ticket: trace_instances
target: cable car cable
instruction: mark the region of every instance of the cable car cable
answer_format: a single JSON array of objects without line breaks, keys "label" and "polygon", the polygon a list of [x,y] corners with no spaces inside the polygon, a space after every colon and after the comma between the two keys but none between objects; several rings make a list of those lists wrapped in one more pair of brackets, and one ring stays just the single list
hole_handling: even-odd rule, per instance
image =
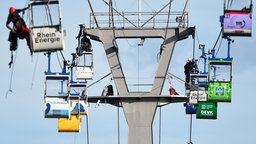
[{"label": "cable car cable", "polygon": [[197,30],[195,30],[196,37],[198,44],[201,44],[199,38]]},{"label": "cable car cable", "polygon": [[172,1],[173,1],[175,0],[170,0],[169,3],[168,15],[167,20],[166,29],[165,33],[164,40],[166,40],[168,27],[169,27],[170,13],[171,9],[171,5]]},{"label": "cable car cable", "polygon": [[[229,7],[227,7],[228,9],[231,8],[232,4],[233,4],[233,0],[228,0],[227,6]],[[227,0],[225,0],[225,1],[226,1]]]},{"label": "cable car cable", "polygon": [[111,72],[109,73],[98,80],[87,86],[87,88],[88,88],[93,85],[102,80],[111,74]]},{"label": "cable car cable", "polygon": [[193,56],[192,57],[194,61],[195,59],[195,36],[193,39]]},{"label": "cable car cable", "polygon": [[213,50],[214,50],[218,42],[223,31],[223,29],[221,29],[218,36],[216,41],[212,49]]},{"label": "cable car cable", "polygon": [[88,0],[88,3],[92,13],[93,17],[94,20],[97,28],[99,28],[98,22],[96,18],[95,13],[94,11],[90,0]]},{"label": "cable car cable", "polygon": [[46,9],[47,14],[48,12],[47,16],[49,16],[50,24],[53,25],[52,17],[51,14],[49,5],[50,1],[51,0],[48,0],[48,2],[46,6],[45,5]]},{"label": "cable car cable", "polygon": [[220,43],[217,50],[215,54],[216,57],[218,53],[221,47],[221,46],[223,39],[221,39]]},{"label": "cable car cable", "polygon": [[182,82],[183,82],[191,87],[192,87],[196,90],[199,90],[199,87],[186,82],[186,81],[179,77],[169,72],[167,72],[167,74],[172,76],[176,78]]},{"label": "cable car cable", "polygon": [[61,64],[59,56],[57,52],[56,53],[57,58],[60,68],[63,69],[62,64]]},{"label": "cable car cable", "polygon": [[112,25],[113,33],[114,41],[113,39],[113,44],[116,48],[118,53],[118,46],[116,40],[116,35],[115,28],[114,17],[113,10],[114,12],[113,4],[112,0],[110,0],[110,5],[111,19]]}]

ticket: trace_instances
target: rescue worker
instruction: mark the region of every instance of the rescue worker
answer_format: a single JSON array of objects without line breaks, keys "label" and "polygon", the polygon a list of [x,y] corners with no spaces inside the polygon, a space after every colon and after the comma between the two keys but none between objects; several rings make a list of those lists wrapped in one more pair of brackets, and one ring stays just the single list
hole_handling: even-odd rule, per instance
[{"label": "rescue worker", "polygon": [[81,38],[81,43],[79,47],[78,46],[76,50],[78,55],[81,56],[82,56],[82,55],[84,51],[87,52],[91,52],[92,50],[92,46],[90,40],[91,39],[89,39],[85,36],[83,36],[82,40]]},{"label": "rescue worker", "polygon": [[196,66],[195,61],[191,58],[189,58],[186,63],[184,67],[184,71],[185,75],[186,79],[185,77],[186,80],[184,81],[186,81],[185,86],[188,87],[189,86],[190,78],[190,74],[191,72],[195,72],[199,70],[196,69]]},{"label": "rescue worker", "polygon": [[[11,44],[10,49],[11,51],[15,51],[17,48],[17,38],[23,39],[25,38],[27,42],[27,44],[30,50],[31,55],[32,55],[32,51],[30,43],[30,31],[28,27],[26,25],[24,21],[19,14],[21,12],[23,12],[28,9],[28,7],[21,9],[17,9],[13,7],[10,7],[9,12],[8,19],[7,17],[6,27],[10,30],[10,34],[8,40]],[[13,23],[13,27],[10,26],[11,21]]]}]

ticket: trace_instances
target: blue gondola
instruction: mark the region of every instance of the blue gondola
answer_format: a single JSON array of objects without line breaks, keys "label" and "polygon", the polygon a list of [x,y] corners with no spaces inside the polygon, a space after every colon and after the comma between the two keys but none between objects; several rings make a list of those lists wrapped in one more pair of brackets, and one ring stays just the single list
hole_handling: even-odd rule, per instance
[{"label": "blue gondola", "polygon": [[185,112],[187,114],[196,114],[197,110],[197,109],[196,105],[190,105],[187,101],[185,104],[184,102]]}]

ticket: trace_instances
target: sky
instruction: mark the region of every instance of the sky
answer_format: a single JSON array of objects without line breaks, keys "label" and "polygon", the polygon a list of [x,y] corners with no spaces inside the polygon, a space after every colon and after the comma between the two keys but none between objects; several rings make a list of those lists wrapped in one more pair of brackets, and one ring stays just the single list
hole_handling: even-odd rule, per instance
[{"label": "sky", "polygon": [[[0,40],[1,49],[0,56],[1,77],[0,86],[0,108],[1,112],[0,125],[1,130],[0,135],[0,139],[1,143],[10,144],[16,143],[37,144],[54,143],[71,144],[86,144],[87,140],[87,127],[89,130],[89,142],[93,144],[110,143],[118,143],[118,127],[120,130],[120,144],[127,144],[127,125],[122,108],[118,109],[111,105],[100,103],[98,107],[92,103],[89,108],[88,121],[89,125],[86,124],[86,118],[83,116],[80,133],[58,133],[56,119],[44,119],[44,73],[47,69],[47,57],[42,53],[36,53],[31,57],[25,41],[20,39],[13,74],[11,79],[12,70],[8,66],[10,59],[10,55],[8,37],[9,31],[5,26],[9,9],[9,7],[24,8],[27,4],[27,0],[11,0],[5,1],[1,0],[1,4],[0,23],[1,27]],[[255,30],[253,27],[252,37],[231,37],[236,41],[231,46],[231,55],[233,58],[233,82],[232,103],[218,103],[218,116],[217,120],[207,120],[197,119],[193,115],[193,122],[192,141],[196,144],[220,144],[224,143],[229,144],[254,143],[255,139],[255,131],[256,125],[254,121],[256,117],[256,113],[254,109],[254,103],[256,99],[254,95],[256,65],[254,60],[256,51],[254,47],[255,40]],[[131,40],[124,39],[117,41],[120,52],[120,59],[128,80],[131,76],[131,83],[137,82],[136,76],[143,76],[140,82],[144,82],[147,77],[151,77],[151,79],[157,65],[157,54],[162,40],[150,40],[146,39],[143,47],[138,47],[139,39]],[[195,57],[199,58],[201,51],[197,48],[199,44],[205,44],[207,49],[212,49],[218,36],[220,29],[219,16],[223,14],[223,0],[208,1],[202,0],[190,1],[188,8],[189,16],[189,26],[196,27],[197,34],[195,42],[196,44],[196,50]],[[185,114],[185,110],[182,103],[170,104],[161,108],[161,117],[159,108],[158,107],[153,125],[153,138],[154,144],[158,144],[160,138],[162,144],[168,143],[179,144],[187,143],[189,139],[189,124],[190,116]],[[61,4],[63,28],[66,30],[64,57],[71,60],[71,53],[74,52],[77,45],[76,37],[79,29],[78,24],[84,24],[89,28],[90,8],[86,0],[78,0],[72,1],[62,0]],[[192,56],[193,46],[193,40],[191,36],[189,38],[176,43],[170,66],[168,71],[184,79],[184,71],[183,67],[187,59]],[[94,80],[88,81],[89,85],[109,73],[110,71],[102,43],[92,41],[94,53]],[[161,0],[161,2],[154,0],[141,0],[141,9],[148,12],[157,11],[169,2],[169,0]],[[105,85],[114,84],[110,76],[88,88],[88,96],[100,96]],[[126,12],[133,11],[137,11],[137,1],[115,0],[114,5],[115,9]],[[108,10],[107,5],[101,1],[92,1],[95,12],[103,12]],[[171,80],[171,84],[180,94],[184,93],[184,83],[175,78]],[[171,10],[183,10],[185,1],[177,1],[173,0]],[[226,56],[227,41],[223,40],[220,46],[219,56]],[[57,55],[53,54],[53,64],[52,69],[60,71]],[[170,83],[166,80],[162,93],[164,95],[168,94]],[[27,13],[23,16],[27,24],[29,23]],[[120,120],[120,125],[118,126],[118,113]],[[159,118],[161,118],[161,128],[159,125]],[[161,129],[161,135],[159,135],[159,129]],[[253,25],[255,17],[253,14]],[[239,4],[243,5],[243,1]],[[199,66],[203,66],[201,62]]]}]

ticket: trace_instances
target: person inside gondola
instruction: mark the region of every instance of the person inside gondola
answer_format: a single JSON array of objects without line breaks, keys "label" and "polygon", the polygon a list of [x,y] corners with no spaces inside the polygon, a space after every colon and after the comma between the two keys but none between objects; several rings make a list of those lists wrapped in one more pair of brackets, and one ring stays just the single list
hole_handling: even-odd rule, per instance
[{"label": "person inside gondola", "polygon": [[[32,50],[30,44],[30,29],[26,26],[25,22],[19,14],[21,12],[23,12],[28,9],[28,7],[21,9],[17,9],[13,7],[10,7],[9,12],[8,18],[7,19],[6,26],[10,31],[9,37],[8,40],[11,44],[10,47],[10,51],[15,51],[17,48],[17,38],[23,39],[25,38],[27,42],[27,44],[30,50],[30,54],[32,55]],[[11,21],[13,23],[13,27],[10,26]]]}]

